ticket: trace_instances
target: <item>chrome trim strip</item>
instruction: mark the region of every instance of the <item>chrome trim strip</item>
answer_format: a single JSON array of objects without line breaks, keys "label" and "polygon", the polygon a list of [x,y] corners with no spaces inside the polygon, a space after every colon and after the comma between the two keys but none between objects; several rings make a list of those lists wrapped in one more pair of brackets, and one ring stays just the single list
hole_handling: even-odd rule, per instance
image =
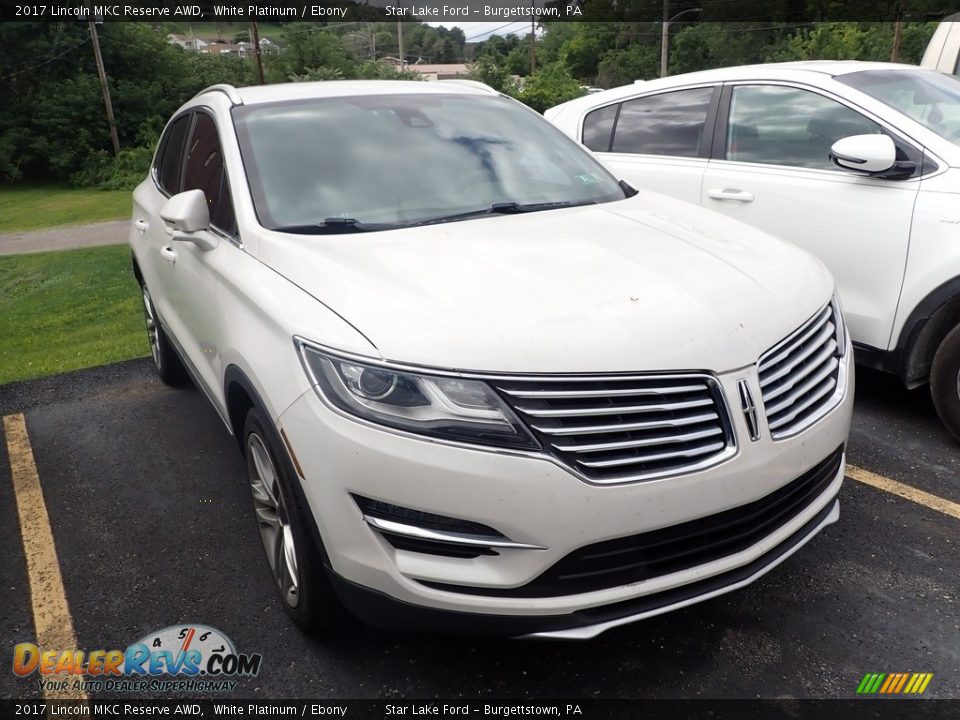
[{"label": "chrome trim strip", "polygon": [[747,381],[748,380],[742,379],[737,382],[738,391],[740,396],[742,413],[744,413],[751,441],[758,441],[760,436],[757,407]]},{"label": "chrome trim strip", "polygon": [[825,527],[836,522],[839,518],[839,500],[834,499],[831,511],[817,526],[785,553],[747,578],[707,593],[675,603],[622,618],[601,623],[563,630],[539,632],[521,636],[523,638],[582,640],[594,638],[609,629],[659,615],[731,592],[752,583],[778,566],[799,550]]},{"label": "chrome trim strip", "polygon": [[539,550],[546,550],[546,547],[531,544],[519,543],[506,539],[435,530],[375,517],[364,514],[363,519],[366,523],[380,532],[407,537],[420,540],[440,542],[450,544],[473,547]]},{"label": "chrome trim strip", "polygon": [[[792,374],[789,382],[785,382],[778,387],[765,393],[764,397],[769,400],[772,400],[793,388],[817,369],[821,367],[831,359],[836,360],[838,347],[835,339],[831,338],[829,342],[822,347],[821,351],[816,357],[812,359],[807,368]],[[798,360],[795,364],[792,364],[789,370],[793,370],[802,360]],[[814,352],[817,347],[813,347]],[[835,335],[835,328],[833,331]]]},{"label": "chrome trim strip", "polygon": [[497,387],[498,390],[512,397],[524,399],[585,399],[597,397],[622,397],[660,395],[696,392],[702,392],[705,387],[698,385],[678,386],[658,388],[618,388],[606,390],[555,391],[523,390],[508,389]]},{"label": "chrome trim strip", "polygon": [[789,431],[777,432],[771,428],[771,436],[773,440],[777,441],[793,437],[802,432],[834,410],[840,403],[846,391],[847,385],[847,359],[851,350],[849,342],[847,354],[840,358],[837,378],[833,393],[828,401],[824,403],[820,410],[794,426]]},{"label": "chrome trim strip", "polygon": [[620,424],[614,425],[597,425],[555,428],[546,428],[533,424],[529,425],[537,431],[554,436],[562,436],[584,434],[602,434],[612,432],[679,427],[706,422],[717,419],[717,413],[710,413],[662,420]]},{"label": "chrome trim strip", "polygon": [[[770,405],[767,409],[768,415],[777,414],[794,405],[801,396],[816,389],[818,385],[828,380],[831,387],[836,382],[831,376],[837,367],[838,361],[834,356],[830,362],[824,365],[812,376],[807,378],[797,387],[790,386],[790,393]],[[809,399],[795,408],[796,412],[791,414],[791,419],[800,411],[809,407],[811,403]],[[826,392],[821,390],[816,397],[820,397]]]},{"label": "chrome trim strip", "polygon": [[581,452],[585,453],[645,447],[682,442],[690,442],[724,434],[720,426],[690,433],[663,437],[589,444],[573,445],[566,445],[551,442],[552,446],[562,452]]},{"label": "chrome trim strip", "polygon": [[657,453],[640,457],[632,456],[607,460],[592,460],[576,459],[577,463],[585,467],[594,468],[605,468],[636,464],[640,462],[654,462],[676,458],[696,457],[723,450],[726,443],[722,441],[687,449]]},{"label": "chrome trim strip", "polygon": [[827,323],[831,307],[830,302],[813,317],[807,320],[795,331],[789,336],[769,350],[762,354],[759,360],[759,364],[769,364],[774,365],[780,362],[788,356],[800,345],[815,334],[818,330]]},{"label": "chrome trim strip", "polygon": [[[533,417],[544,418],[587,417],[594,416],[621,415],[650,412],[659,412],[706,407],[716,405],[712,397],[700,399],[663,404],[608,406],[584,408],[546,409],[535,409],[517,405],[512,406],[514,410]],[[701,389],[707,391],[705,386]]]}]

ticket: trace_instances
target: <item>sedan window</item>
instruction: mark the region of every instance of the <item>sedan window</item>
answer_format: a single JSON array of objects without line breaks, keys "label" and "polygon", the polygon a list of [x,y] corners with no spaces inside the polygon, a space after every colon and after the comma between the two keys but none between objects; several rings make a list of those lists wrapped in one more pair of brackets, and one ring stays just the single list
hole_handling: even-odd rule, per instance
[{"label": "sedan window", "polygon": [[879,125],[840,103],[810,91],[783,86],[747,85],[734,88],[731,102],[727,132],[725,156],[726,160],[832,170],[838,170],[829,159],[830,148],[837,140],[851,135],[874,134],[883,132]]}]

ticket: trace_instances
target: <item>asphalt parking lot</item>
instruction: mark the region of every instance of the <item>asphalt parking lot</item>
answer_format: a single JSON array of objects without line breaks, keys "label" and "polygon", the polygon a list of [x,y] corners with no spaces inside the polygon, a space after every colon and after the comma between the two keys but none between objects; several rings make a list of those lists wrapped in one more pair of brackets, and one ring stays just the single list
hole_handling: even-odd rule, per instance
[{"label": "asphalt parking lot", "polygon": [[[23,413],[50,522],[79,649],[121,648],[152,630],[193,621],[221,629],[245,652],[259,652],[265,658],[258,677],[242,680],[228,697],[261,698],[816,698],[853,697],[865,672],[933,672],[925,697],[960,698],[960,518],[848,478],[841,493],[841,519],[777,569],[747,588],[683,610],[612,631],[586,643],[471,639],[391,633],[351,624],[324,642],[304,637],[289,623],[278,605],[261,551],[237,447],[204,397],[196,389],[169,389],[154,378],[147,359],[0,388],[0,417]],[[861,369],[848,457],[851,465],[960,504],[960,447],[940,426],[925,390],[908,393],[889,377]],[[33,604],[13,489],[8,443],[0,443],[0,590],[0,631],[4,653],[34,638]],[[26,680],[12,675],[9,654],[1,661],[0,698],[41,698],[35,675]]]}]

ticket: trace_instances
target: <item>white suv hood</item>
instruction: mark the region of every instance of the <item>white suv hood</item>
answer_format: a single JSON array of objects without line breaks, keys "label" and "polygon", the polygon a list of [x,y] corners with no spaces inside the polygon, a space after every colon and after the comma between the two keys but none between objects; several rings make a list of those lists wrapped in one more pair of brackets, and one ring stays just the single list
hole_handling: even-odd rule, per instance
[{"label": "white suv hood", "polygon": [[308,236],[264,232],[257,249],[261,260],[342,316],[368,338],[387,360],[454,369],[520,373],[605,372],[695,369],[720,372],[752,364],[766,350],[794,330],[830,299],[834,282],[820,263],[799,249],[718,214],[656,194],[642,193],[631,199],[600,205],[515,215],[496,216],[379,233]]}]

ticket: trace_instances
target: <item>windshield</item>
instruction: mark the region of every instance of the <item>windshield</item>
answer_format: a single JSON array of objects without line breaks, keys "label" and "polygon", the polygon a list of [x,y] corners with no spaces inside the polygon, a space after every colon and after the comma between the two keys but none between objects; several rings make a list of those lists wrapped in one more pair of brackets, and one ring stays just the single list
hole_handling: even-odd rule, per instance
[{"label": "windshield", "polygon": [[942,137],[960,145],[960,82],[958,78],[930,70],[877,70],[857,72],[837,77],[835,79],[869,95],[906,115]]},{"label": "windshield", "polygon": [[538,116],[510,99],[490,96],[405,94],[325,98],[236,107],[233,112],[244,163],[259,221],[265,227],[293,232],[378,230],[506,212],[524,212],[622,199],[627,195],[615,178],[587,153]]}]

